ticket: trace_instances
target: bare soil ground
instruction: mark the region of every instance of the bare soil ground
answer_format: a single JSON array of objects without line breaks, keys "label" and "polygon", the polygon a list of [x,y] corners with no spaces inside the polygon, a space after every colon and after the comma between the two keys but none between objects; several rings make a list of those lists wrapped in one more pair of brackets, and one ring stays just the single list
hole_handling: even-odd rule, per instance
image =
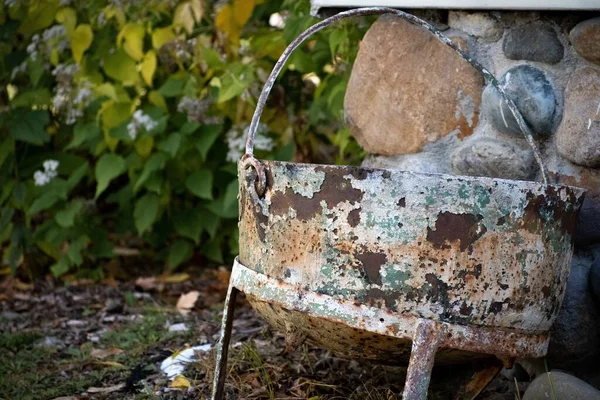
[{"label": "bare soil ground", "polygon": [[[0,400],[55,399],[68,400],[87,399],[204,399],[209,397],[214,367],[214,350],[198,354],[198,361],[189,364],[179,379],[170,380],[159,370],[162,360],[192,346],[217,342],[228,275],[225,270],[210,270],[195,278],[185,274],[127,282],[106,281],[100,284],[78,281],[59,285],[50,280],[39,281],[32,285],[13,279],[0,280]],[[289,354],[285,353],[284,338],[265,323],[240,296],[236,310],[226,394],[232,399],[400,399],[406,368],[346,360],[308,344]],[[435,369],[430,395],[431,399],[454,399],[453,389],[463,377],[456,368]],[[478,399],[516,399],[515,383],[497,376]],[[197,290],[199,296],[186,316],[175,307],[181,295]],[[184,322],[186,330],[170,331],[169,326]],[[518,383],[521,394],[527,383]]]}]

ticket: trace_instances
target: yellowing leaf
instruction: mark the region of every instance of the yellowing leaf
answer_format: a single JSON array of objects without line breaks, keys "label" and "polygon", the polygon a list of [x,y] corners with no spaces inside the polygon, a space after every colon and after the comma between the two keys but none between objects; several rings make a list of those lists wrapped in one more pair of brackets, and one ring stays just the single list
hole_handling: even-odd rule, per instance
[{"label": "yellowing leaf", "polygon": [[251,16],[256,4],[256,0],[234,0],[232,5],[227,4],[221,7],[218,11],[215,18],[215,24],[218,30],[226,34],[231,43],[237,44],[239,41],[243,27]]},{"label": "yellowing leaf", "polygon": [[194,306],[199,296],[199,291],[191,291],[181,295],[177,302],[176,307],[179,312],[183,315],[188,314]]},{"label": "yellowing leaf", "polygon": [[154,144],[154,138],[150,136],[144,136],[135,142],[135,147],[136,151],[140,157],[145,158],[146,158],[151,154]]},{"label": "yellowing leaf", "polygon": [[175,10],[173,18],[173,25],[177,26],[181,26],[190,34],[193,32],[194,22],[195,24],[192,7],[190,2],[185,2],[178,5]]},{"label": "yellowing leaf", "polygon": [[233,0],[233,6],[234,16],[236,21],[240,27],[240,30],[244,26],[251,16],[253,12],[256,2],[255,0]]},{"label": "yellowing leaf", "polygon": [[[118,362],[112,361],[96,361],[95,364],[107,366],[112,367],[126,368],[125,365],[122,364]],[[79,399],[79,397],[77,398],[73,398],[75,399]],[[57,400],[56,398],[55,400]]]},{"label": "yellowing leaf", "polygon": [[159,282],[168,283],[180,283],[186,281],[190,279],[190,275],[187,273],[177,273],[179,274],[175,274],[163,276],[159,277],[158,280]]},{"label": "yellowing leaf", "polygon": [[168,27],[155,29],[152,34],[152,44],[155,49],[160,49],[164,44],[174,40],[176,36],[171,26]]},{"label": "yellowing leaf", "polygon": [[118,140],[110,136],[110,130],[115,127],[128,120],[131,114],[130,111],[130,105],[127,103],[119,103],[112,101],[107,101],[102,104],[100,113],[105,141],[107,144],[110,150],[114,151],[118,143]]},{"label": "yellowing leaf", "polygon": [[200,0],[191,0],[190,3],[191,8],[195,19],[198,24],[201,20],[203,15],[203,8],[202,1]]},{"label": "yellowing leaf", "polygon": [[133,59],[137,61],[141,60],[144,55],[143,50],[143,41],[145,34],[145,30],[142,24],[136,23],[127,23],[120,32],[117,38],[117,45],[122,46],[126,53]]},{"label": "yellowing leaf", "polygon": [[77,21],[77,17],[75,9],[68,7],[64,7],[57,12],[55,19],[56,21],[64,26],[69,36],[74,29],[75,29]]},{"label": "yellowing leaf", "polygon": [[124,50],[120,49],[112,54],[107,55],[104,59],[103,69],[108,76],[112,78],[120,81],[127,86],[135,84],[139,80],[139,76],[136,63]]},{"label": "yellowing leaf", "polygon": [[94,88],[94,90],[98,95],[103,96],[109,97],[111,100],[118,101],[116,89],[115,88],[112,84],[108,83],[104,83],[100,85],[99,85]]},{"label": "yellowing leaf", "polygon": [[79,64],[81,61],[83,54],[90,46],[93,40],[93,33],[90,24],[80,24],[69,36],[70,38],[72,51],[74,60]]},{"label": "yellowing leaf", "polygon": [[150,91],[148,95],[148,99],[150,103],[165,110],[167,110],[167,105],[165,100],[163,96],[157,91]]},{"label": "yellowing leaf", "polygon": [[53,48],[51,51],[50,56],[50,63],[55,66],[57,66],[58,65],[60,61],[59,58],[60,58],[59,53],[57,48]]},{"label": "yellowing leaf", "polygon": [[156,54],[153,50],[149,50],[145,55],[141,65],[141,73],[144,80],[148,86],[152,86],[153,77],[156,69],[157,63],[157,59]]},{"label": "yellowing leaf", "polygon": [[233,11],[230,5],[226,4],[219,9],[216,15],[215,20],[215,25],[218,30],[226,34],[229,40],[234,43],[238,43],[241,33],[241,29],[235,20]]},{"label": "yellowing leaf", "polygon": [[174,388],[180,388],[182,389],[191,387],[191,384],[189,380],[182,375],[178,375],[169,385],[169,387]]}]

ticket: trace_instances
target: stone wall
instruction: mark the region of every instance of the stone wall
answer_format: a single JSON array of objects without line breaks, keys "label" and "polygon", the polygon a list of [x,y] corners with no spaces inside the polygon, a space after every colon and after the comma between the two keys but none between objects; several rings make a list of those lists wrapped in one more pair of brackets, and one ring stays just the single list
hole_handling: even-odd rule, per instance
[{"label": "stone wall", "polygon": [[[429,21],[495,75],[516,104],[534,133],[553,181],[588,188],[588,193],[581,213],[569,290],[563,309],[555,325],[549,356],[555,366],[590,371],[588,367],[581,367],[600,354],[600,315],[597,300],[600,295],[600,262],[598,257],[600,240],[600,18],[597,13],[489,12],[437,11],[412,11]],[[422,172],[443,173],[524,180],[540,180],[539,169],[508,108],[504,105],[495,89],[486,85],[481,75],[454,52],[423,29],[395,17],[383,16],[373,25],[362,41],[345,97],[345,119],[357,140],[371,154],[364,162],[364,166],[397,168]],[[586,379],[600,386],[600,373]]]}]

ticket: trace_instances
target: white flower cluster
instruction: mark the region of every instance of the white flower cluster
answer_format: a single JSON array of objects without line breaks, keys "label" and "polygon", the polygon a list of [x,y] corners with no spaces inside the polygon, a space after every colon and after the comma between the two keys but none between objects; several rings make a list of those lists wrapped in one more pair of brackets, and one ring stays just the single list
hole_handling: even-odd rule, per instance
[{"label": "white flower cluster", "polygon": [[27,62],[25,61],[24,60],[21,64],[14,68],[13,69],[11,73],[11,81],[13,81],[18,75],[26,72],[27,66]]},{"label": "white flower cluster", "polygon": [[[226,134],[226,141],[229,149],[226,157],[227,161],[234,162],[240,159],[245,152],[246,139],[249,129],[249,125],[234,125]],[[254,139],[254,149],[269,151],[273,149],[275,144],[272,139],[266,136],[267,129],[264,124],[259,124],[256,135]]]},{"label": "white flower cluster", "polygon": [[43,186],[49,183],[53,179],[57,176],[57,169],[59,165],[59,162],[55,160],[47,160],[43,162],[43,166],[44,170],[43,171],[39,170],[35,171],[33,178],[34,178],[34,184],[37,186]]},{"label": "white flower cluster", "polygon": [[202,124],[218,124],[222,122],[221,118],[206,115],[212,102],[208,99],[200,99],[184,96],[178,104],[177,111],[179,112],[186,113],[188,120],[194,122]]},{"label": "white flower cluster", "polygon": [[89,103],[93,96],[90,82],[84,80],[78,87],[74,83],[74,75],[79,71],[79,67],[75,64],[58,64],[51,73],[56,77],[57,85],[55,89],[55,95],[52,100],[52,104],[54,108],[54,113],[66,115],[65,122],[70,125],[75,123],[77,119],[83,116],[83,110]]},{"label": "white flower cluster", "polygon": [[128,134],[132,140],[135,140],[138,135],[141,128],[147,132],[155,128],[159,124],[151,118],[148,114],[146,114],[141,110],[136,110],[133,115],[132,120],[127,126]]},{"label": "white flower cluster", "polygon": [[44,56],[49,57],[50,53],[55,49],[60,53],[61,53],[70,48],[70,41],[67,35],[66,29],[62,24],[58,24],[46,29],[41,36],[38,34],[33,35],[30,43],[27,47],[27,52],[31,59],[35,61],[40,53]]}]

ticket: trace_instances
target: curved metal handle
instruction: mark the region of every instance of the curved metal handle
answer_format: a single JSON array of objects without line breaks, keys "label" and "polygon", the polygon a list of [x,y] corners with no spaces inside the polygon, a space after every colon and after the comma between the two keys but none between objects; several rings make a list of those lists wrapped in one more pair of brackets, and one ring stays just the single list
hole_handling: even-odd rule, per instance
[{"label": "curved metal handle", "polygon": [[440,41],[453,49],[473,67],[483,74],[486,80],[497,89],[501,96],[507,104],[519,127],[533,151],[535,159],[540,167],[543,183],[547,185],[549,181],[548,173],[534,140],[533,135],[515,104],[507,95],[494,76],[478,62],[461,50],[449,39],[427,22],[403,11],[385,7],[367,7],[341,12],[310,27],[302,33],[292,42],[288,46],[279,58],[267,80],[259,98],[249,129],[246,145],[246,153],[242,159],[246,160],[253,157],[254,138],[256,134],[260,118],[263,112],[267,98],[278,76],[292,52],[313,34],[343,19],[355,16],[382,14],[394,14],[410,22],[426,29],[437,37]]}]

